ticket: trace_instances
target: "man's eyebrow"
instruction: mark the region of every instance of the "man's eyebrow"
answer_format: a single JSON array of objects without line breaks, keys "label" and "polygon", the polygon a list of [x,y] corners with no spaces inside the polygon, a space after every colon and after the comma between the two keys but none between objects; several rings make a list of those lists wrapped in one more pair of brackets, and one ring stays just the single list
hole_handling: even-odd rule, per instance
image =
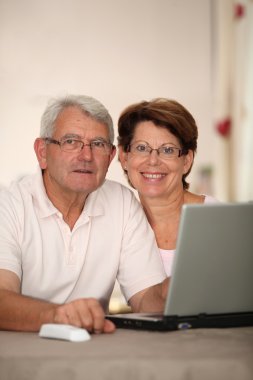
[{"label": "man's eyebrow", "polygon": [[[61,138],[61,140],[71,139],[72,138],[80,140],[84,139],[83,138],[83,137],[77,134],[72,133],[68,133],[64,135]],[[109,141],[105,138],[100,136],[95,136],[89,140],[94,141],[98,141],[96,140],[107,142]]]},{"label": "man's eyebrow", "polygon": [[92,141],[97,140],[107,142],[109,141],[105,138],[100,136],[95,136],[97,137],[94,137],[90,140],[94,140]]},{"label": "man's eyebrow", "polygon": [[81,139],[83,138],[80,136],[81,135],[70,133],[68,133],[64,135],[61,137],[61,140],[70,138]]}]

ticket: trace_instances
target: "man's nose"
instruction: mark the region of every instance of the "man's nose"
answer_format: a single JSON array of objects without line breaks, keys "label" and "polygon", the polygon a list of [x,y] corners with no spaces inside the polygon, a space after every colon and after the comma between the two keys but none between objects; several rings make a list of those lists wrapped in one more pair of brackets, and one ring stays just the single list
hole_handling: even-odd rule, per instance
[{"label": "man's nose", "polygon": [[77,155],[81,158],[80,159],[90,160],[89,161],[92,159],[93,155],[92,149],[90,144],[84,144],[83,147],[79,153],[79,155]]}]

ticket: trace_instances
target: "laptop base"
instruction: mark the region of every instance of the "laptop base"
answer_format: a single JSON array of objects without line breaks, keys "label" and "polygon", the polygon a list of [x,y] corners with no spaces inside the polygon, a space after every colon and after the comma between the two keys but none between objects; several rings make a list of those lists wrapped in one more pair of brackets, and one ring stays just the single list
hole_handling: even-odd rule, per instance
[{"label": "laptop base", "polygon": [[175,316],[160,316],[156,315],[144,316],[143,313],[141,318],[139,314],[132,313],[123,314],[107,315],[106,318],[112,321],[118,328],[150,330],[157,331],[168,331],[181,330],[194,328],[223,328],[242,327],[253,326],[253,312],[245,312],[241,313],[215,314],[201,314],[197,316],[185,316],[181,317]]}]

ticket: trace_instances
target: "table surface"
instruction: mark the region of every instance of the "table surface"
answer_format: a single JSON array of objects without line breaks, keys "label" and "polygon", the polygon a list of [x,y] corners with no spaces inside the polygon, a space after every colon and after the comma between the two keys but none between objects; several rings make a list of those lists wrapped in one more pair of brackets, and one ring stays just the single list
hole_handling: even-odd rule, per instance
[{"label": "table surface", "polygon": [[77,343],[41,338],[35,333],[12,332],[0,331],[0,380],[12,379],[17,380],[67,379],[76,380],[82,379],[97,380],[101,379],[112,380],[136,379],[141,380],[155,379],[196,380],[212,380],[217,379],[228,380],[253,380],[253,326],[244,328],[214,329],[200,329],[169,332],[153,332],[118,329],[115,333],[111,334],[92,335],[90,341]]}]

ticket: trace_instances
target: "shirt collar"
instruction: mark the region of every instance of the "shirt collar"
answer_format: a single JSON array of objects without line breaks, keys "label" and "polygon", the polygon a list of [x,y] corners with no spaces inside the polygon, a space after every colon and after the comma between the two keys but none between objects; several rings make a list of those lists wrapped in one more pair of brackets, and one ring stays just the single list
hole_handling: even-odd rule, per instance
[{"label": "shirt collar", "polygon": [[[41,169],[39,169],[35,175],[31,176],[30,187],[30,191],[33,198],[34,204],[37,210],[39,217],[45,218],[54,214],[61,214],[59,210],[56,208],[48,197],[46,193]],[[104,205],[100,196],[99,198],[100,188],[95,191],[89,194],[85,202],[84,208],[80,216],[81,217],[104,215]]]}]

